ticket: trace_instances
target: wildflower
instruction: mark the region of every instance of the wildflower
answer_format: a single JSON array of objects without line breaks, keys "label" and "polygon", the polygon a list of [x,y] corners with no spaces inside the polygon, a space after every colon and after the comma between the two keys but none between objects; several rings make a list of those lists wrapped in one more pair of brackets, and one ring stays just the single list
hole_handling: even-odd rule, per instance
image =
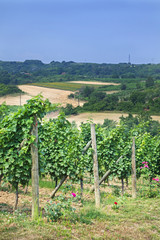
[{"label": "wildflower", "polygon": [[144,168],[142,167],[141,165],[140,169]]},{"label": "wildflower", "polygon": [[76,197],[76,194],[74,193],[71,194],[73,195],[71,196]]},{"label": "wildflower", "polygon": [[116,205],[119,203],[115,202],[113,203]]},{"label": "wildflower", "polygon": [[146,163],[144,167],[149,168],[149,167]]},{"label": "wildflower", "polygon": [[159,179],[157,178],[155,179],[154,177],[152,180],[159,182]]}]

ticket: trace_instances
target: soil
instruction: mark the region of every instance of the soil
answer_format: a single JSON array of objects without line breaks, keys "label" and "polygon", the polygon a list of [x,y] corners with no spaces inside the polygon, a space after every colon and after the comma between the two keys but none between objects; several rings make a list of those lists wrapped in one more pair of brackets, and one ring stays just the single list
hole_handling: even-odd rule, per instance
[{"label": "soil", "polygon": [[[68,102],[68,104],[72,104],[74,107],[78,106],[78,101],[74,99],[68,99],[68,95],[69,95],[74,92],[70,91],[67,91],[55,89],[40,87],[36,86],[24,85],[20,85],[18,87],[26,94],[24,94],[21,95],[21,103],[22,105],[26,103],[26,101],[37,95],[41,93],[45,99],[48,98],[51,103],[59,103],[63,106],[65,106]],[[14,95],[8,95],[0,98],[0,104],[3,104],[1,103],[6,102],[7,105],[20,105],[20,95],[16,95],[18,94]],[[80,101],[80,105],[81,107],[84,103],[84,101]]]},{"label": "soil", "polygon": [[[120,118],[121,116],[126,117],[129,115],[125,113],[117,113],[109,112],[93,113],[85,112],[87,113],[83,113],[76,115],[72,115],[66,118],[71,122],[75,121],[78,127],[82,122],[85,123],[89,120],[93,121],[95,123],[103,124],[105,118],[106,119],[113,120],[117,122],[117,124],[120,120]],[[46,116],[48,118],[56,118],[58,116],[59,112],[54,112],[56,113],[51,113]],[[160,116],[152,116],[152,119],[160,122]]]},{"label": "soil", "polygon": [[[21,94],[21,105],[25,104],[27,100],[40,93],[44,96],[45,100],[47,97],[51,103],[59,103],[63,106],[64,106],[68,103],[73,105],[74,107],[78,106],[78,101],[74,99],[68,99],[68,95],[74,92],[70,91],[67,91],[61,90],[42,87],[26,85],[20,85],[19,88],[27,94]],[[129,115],[125,113],[122,113],[102,112],[104,113],[84,113],[74,116],[69,116],[68,119],[70,122],[75,121],[79,126],[81,122],[85,122],[88,120],[93,120],[94,123],[98,123],[102,124],[106,118],[112,120],[116,121],[118,122],[120,117],[123,115],[125,117]],[[20,105],[20,95],[14,94],[16,95],[10,95],[2,97],[0,97],[0,104],[4,103],[5,101],[7,105]],[[47,118],[53,118],[58,116],[58,112],[54,113],[52,113],[48,115],[47,114]],[[152,116],[152,119],[155,120],[160,121],[160,116]],[[84,105],[84,101],[80,101],[80,106]],[[91,84],[96,83],[94,82],[90,82]],[[111,84],[109,83],[102,83],[105,84]]]},{"label": "soil", "polygon": [[118,83],[106,82],[102,82],[88,81],[70,81],[70,83],[79,83],[88,84],[101,85],[112,85],[116,86],[117,85],[121,85]]}]

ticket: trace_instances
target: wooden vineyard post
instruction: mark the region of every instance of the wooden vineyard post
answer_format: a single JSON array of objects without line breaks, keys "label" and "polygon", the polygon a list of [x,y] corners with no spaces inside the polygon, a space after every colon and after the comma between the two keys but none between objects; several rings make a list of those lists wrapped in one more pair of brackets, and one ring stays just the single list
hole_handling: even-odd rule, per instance
[{"label": "wooden vineyard post", "polygon": [[[102,182],[105,181],[110,174],[111,172],[111,170],[108,170],[99,181],[99,185],[101,185]],[[120,156],[116,162],[116,164],[120,161],[123,156],[121,156],[121,158]],[[94,186],[93,186],[90,191],[90,192],[94,192]]]},{"label": "wooden vineyard post", "polygon": [[51,194],[50,197],[53,198],[58,190],[62,185],[67,178],[67,175],[64,175],[61,180],[60,183],[59,183]]},{"label": "wooden vineyard post", "polygon": [[31,133],[35,138],[34,142],[31,144],[31,148],[32,166],[32,218],[35,219],[39,216],[39,172],[38,155],[38,124],[37,117],[35,114],[34,119],[34,121],[32,131]]},{"label": "wooden vineyard post", "polygon": [[94,181],[95,197],[95,203],[96,207],[100,207],[100,197],[99,182],[98,164],[97,155],[96,137],[95,128],[95,124],[91,124],[91,138],[92,142],[93,156],[93,165],[94,177]]},{"label": "wooden vineyard post", "polygon": [[133,137],[132,150],[132,197],[135,198],[136,198],[137,193],[136,190],[136,165],[135,150],[135,137]]}]

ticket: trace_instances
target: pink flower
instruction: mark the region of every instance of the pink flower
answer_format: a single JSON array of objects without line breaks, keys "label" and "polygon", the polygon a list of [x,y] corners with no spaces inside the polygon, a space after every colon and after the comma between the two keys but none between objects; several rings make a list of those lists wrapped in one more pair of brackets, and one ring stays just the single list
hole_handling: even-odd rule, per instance
[{"label": "pink flower", "polygon": [[142,167],[141,165],[140,169],[144,168]]},{"label": "pink flower", "polygon": [[149,167],[146,163],[144,167],[149,168]]},{"label": "pink flower", "polygon": [[156,180],[154,177],[152,180]]},{"label": "pink flower", "polygon": [[74,193],[71,194],[73,195],[71,196],[76,197],[76,194]]},{"label": "pink flower", "polygon": [[147,164],[149,163],[145,161],[143,162],[141,163],[143,164]]},{"label": "pink flower", "polygon": [[155,179],[158,183],[159,179],[158,178]]}]

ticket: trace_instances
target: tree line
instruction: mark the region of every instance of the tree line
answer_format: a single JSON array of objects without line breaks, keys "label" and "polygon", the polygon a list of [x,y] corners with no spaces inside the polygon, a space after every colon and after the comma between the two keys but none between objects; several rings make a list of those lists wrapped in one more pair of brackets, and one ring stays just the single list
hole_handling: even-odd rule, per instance
[{"label": "tree line", "polygon": [[48,64],[44,64],[39,60],[27,60],[23,62],[13,62],[7,61],[9,62],[0,61],[0,83],[11,84],[21,84],[34,82],[65,81],[82,79],[91,78],[105,78],[104,81],[107,81],[107,78],[111,78],[114,82],[120,82],[124,79],[139,79],[137,78],[143,79],[151,76],[156,79],[160,79],[160,64],[137,64],[123,63],[115,64],[105,63],[101,64],[93,63],[78,63],[71,61],[67,62],[63,61],[62,62],[54,61]]}]

